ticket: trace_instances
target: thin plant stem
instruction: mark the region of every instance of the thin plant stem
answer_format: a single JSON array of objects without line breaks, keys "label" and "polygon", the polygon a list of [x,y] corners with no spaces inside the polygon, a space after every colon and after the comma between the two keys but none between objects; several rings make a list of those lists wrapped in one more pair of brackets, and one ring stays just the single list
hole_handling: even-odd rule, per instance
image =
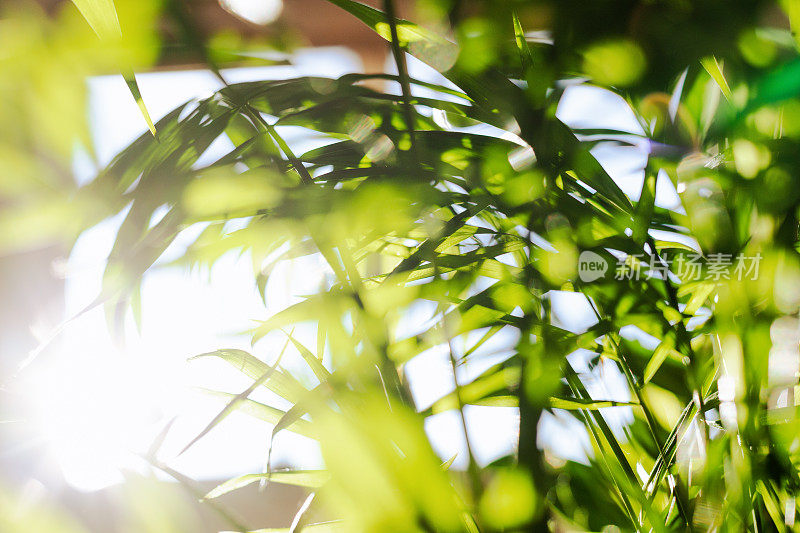
[{"label": "thin plant stem", "polygon": [[[696,370],[697,359],[691,344],[691,337],[682,319],[677,322],[677,335],[679,343],[687,353],[690,361],[689,374],[690,385],[694,394],[694,400],[697,405],[697,415],[700,421],[701,430],[705,446],[708,447],[708,433],[706,428],[705,413],[705,408],[702,388],[697,379]],[[669,278],[669,274],[666,274],[664,282],[670,306],[680,313],[676,289]],[[647,241],[653,255],[663,266],[667,266],[665,262],[656,249],[654,240],[650,237]]]},{"label": "thin plant stem", "polygon": [[398,71],[398,77],[400,82],[403,100],[403,109],[406,127],[411,143],[411,153],[416,156],[420,155],[416,152],[418,148],[415,128],[414,123],[414,114],[411,90],[411,85],[404,51],[401,47],[398,32],[395,8],[393,0],[384,0],[384,9],[390,29],[391,41],[390,43],[393,55]]},{"label": "thin plant stem", "polygon": [[[468,456],[468,469],[471,485],[471,489],[473,502],[475,505],[482,491],[482,484],[480,478],[480,472],[474,456],[468,429],[468,425],[464,410],[465,404],[463,400],[462,389],[457,374],[457,366],[452,340],[447,323],[447,317],[443,309],[442,312],[442,329],[448,348],[448,355],[453,378],[454,392],[456,397],[461,426]],[[434,278],[443,280],[442,274],[434,255],[431,261],[434,271]]]},{"label": "thin plant stem", "polygon": [[[641,525],[635,514],[630,502],[625,491],[613,474],[605,453],[601,454],[602,462],[607,474],[612,481],[625,510],[631,522],[638,532],[641,530]],[[581,416],[588,430],[598,447],[602,450],[602,441],[595,427],[597,417],[594,413],[590,414],[585,410],[580,410]],[[575,380],[580,385],[577,375],[571,374],[573,370],[570,365],[566,379],[570,389],[576,397],[580,398],[585,397],[576,386]],[[621,465],[623,460],[628,469],[633,473],[623,455],[622,459],[618,459]],[[569,365],[568,361],[565,365]]]},{"label": "thin plant stem", "polygon": [[[614,348],[624,375],[629,386],[635,394],[640,407],[642,409],[649,432],[660,455],[666,459],[665,454],[665,449],[656,432],[657,423],[653,414],[646,400],[642,394],[640,387],[635,378],[625,355],[619,344],[613,335],[609,334],[609,340]],[[688,509],[680,496],[677,496],[678,491],[676,488],[676,500],[678,504],[678,510],[682,518],[687,524],[690,523]],[[604,318],[593,300],[587,296],[590,305],[598,320],[602,321]]]}]

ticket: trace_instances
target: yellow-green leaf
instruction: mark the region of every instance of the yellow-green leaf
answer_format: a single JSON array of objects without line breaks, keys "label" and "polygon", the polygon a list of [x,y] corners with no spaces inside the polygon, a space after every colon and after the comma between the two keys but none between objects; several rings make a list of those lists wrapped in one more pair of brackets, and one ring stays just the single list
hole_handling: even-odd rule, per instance
[{"label": "yellow-green leaf", "polygon": [[[94,31],[102,41],[119,41],[122,36],[121,28],[113,0],[72,0],[74,4]],[[130,69],[124,68],[122,74],[124,79],[152,134],[156,134],[155,126],[146,108],[134,74]]]},{"label": "yellow-green leaf", "polygon": [[702,58],[701,63],[703,67],[714,80],[727,100],[730,101],[732,96],[731,90],[723,74],[721,66],[714,56]]},{"label": "yellow-green leaf", "polygon": [[106,40],[117,39],[121,38],[121,30],[115,7],[113,0],[72,0],[75,5],[100,39]]},{"label": "yellow-green leaf", "polygon": [[643,380],[646,385],[654,376],[663,363],[671,353],[675,353],[679,358],[680,354],[675,351],[672,338],[669,338],[664,340],[658,345],[644,370]]},{"label": "yellow-green leaf", "polygon": [[554,396],[549,399],[550,407],[567,410],[596,410],[601,408],[616,407],[631,407],[639,404],[631,402],[608,400],[598,400],[575,398],[567,398]]},{"label": "yellow-green leaf", "polygon": [[320,487],[326,483],[330,478],[330,474],[326,471],[322,470],[298,470],[294,471],[280,471],[268,473],[252,474],[243,475],[224,482],[213,489],[205,496],[205,499],[212,499],[259,481],[264,480],[277,483],[293,485],[308,488],[315,489]]}]

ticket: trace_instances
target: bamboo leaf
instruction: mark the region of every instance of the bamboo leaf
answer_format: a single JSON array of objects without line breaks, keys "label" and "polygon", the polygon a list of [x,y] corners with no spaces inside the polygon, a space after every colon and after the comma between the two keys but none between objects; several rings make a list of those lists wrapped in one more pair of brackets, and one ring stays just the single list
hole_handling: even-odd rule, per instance
[{"label": "bamboo leaf", "polygon": [[642,245],[648,237],[648,232],[651,226],[653,214],[656,191],[656,183],[657,175],[653,172],[646,172],[644,178],[639,199],[636,205],[636,209],[635,220],[632,237],[635,243]]},{"label": "bamboo leaf", "polygon": [[[475,405],[500,406],[509,406],[516,407],[519,403],[515,396],[503,394],[506,390],[516,387],[519,381],[520,371],[516,366],[503,367],[502,365],[495,365],[484,372],[473,381],[460,387],[461,400],[464,404]],[[422,411],[423,417],[459,408],[459,397],[452,391],[435,401],[429,408]]]},{"label": "bamboo leaf", "polygon": [[324,366],[320,360],[311,351],[298,341],[290,333],[287,334],[288,338],[309,366],[319,381],[324,382],[330,378],[331,374]]},{"label": "bamboo leaf", "polygon": [[656,348],[653,353],[644,370],[643,378],[644,384],[649,383],[664,362],[670,355],[674,353],[680,356],[675,350],[674,345],[674,340],[671,338],[666,338]]},{"label": "bamboo leaf", "polygon": [[117,14],[113,0],[71,0],[101,40],[113,40],[121,38],[121,30]]},{"label": "bamboo leaf", "polygon": [[553,396],[549,400],[549,404],[551,408],[555,408],[567,410],[577,410],[581,409],[590,410],[594,410],[611,407],[630,407],[637,406],[638,402],[632,402],[608,400],[597,400],[581,398],[570,398]]},{"label": "bamboo leaf", "polygon": [[[208,357],[216,357],[221,359],[233,366],[252,379],[257,380],[269,370],[269,366],[259,359],[244,350],[234,349],[221,349],[215,351],[197,355],[189,359],[190,361]],[[280,396],[294,403],[309,391],[288,374],[277,369],[263,385]]]},{"label": "bamboo leaf", "polygon": [[706,301],[716,288],[716,284],[712,282],[701,282],[695,286],[691,292],[690,291],[691,296],[687,303],[683,311],[684,314],[689,315],[693,315],[698,311],[700,307],[704,305]]},{"label": "bamboo leaf", "polygon": [[534,67],[534,60],[520,21],[516,13],[512,14],[513,21],[515,40],[520,56],[523,71],[527,73]]},{"label": "bamboo leaf", "polygon": [[256,482],[264,480],[277,483],[297,486],[312,489],[316,489],[324,485],[330,478],[329,472],[322,470],[296,470],[292,471],[276,471],[269,473],[249,474],[237,477],[227,481],[219,485],[205,495],[205,499],[213,499]]},{"label": "bamboo leaf", "polygon": [[731,90],[722,71],[722,67],[714,56],[710,56],[702,59],[701,64],[706,71],[714,80],[727,100],[730,101],[732,97]]},{"label": "bamboo leaf", "polygon": [[[458,53],[458,46],[435,33],[406,20],[396,19],[397,29],[401,47],[406,49],[420,59],[440,71],[445,71],[452,66]],[[391,41],[391,34],[386,15],[381,11],[361,3],[350,0],[327,0],[331,3],[345,10],[369,26],[385,40]]]},{"label": "bamboo leaf", "polygon": [[[101,40],[107,42],[117,42],[123,38],[118,17],[113,0],[71,0]],[[133,72],[125,69],[122,74],[129,89],[152,135],[156,136],[156,129],[143,101],[137,81]]]},{"label": "bamboo leaf", "polygon": [[452,465],[457,457],[459,455],[457,454],[452,455],[447,461],[443,462],[441,466],[443,470],[449,470]]},{"label": "bamboo leaf", "polygon": [[140,91],[135,75],[132,71],[126,71],[122,74],[130,92],[140,111],[152,135],[155,136],[157,132],[156,128],[148,111],[145,103]]},{"label": "bamboo leaf", "polygon": [[235,409],[239,403],[246,399],[259,386],[267,382],[277,369],[281,359],[288,345],[288,340],[279,355],[274,365],[269,368],[264,374],[257,379],[246,389],[231,399],[227,404],[195,438],[186,445],[178,455],[182,455],[194,444],[215,427]]},{"label": "bamboo leaf", "polygon": [[[264,421],[274,425],[286,416],[286,412],[248,398],[237,403],[237,409],[245,414]],[[286,430],[314,439],[318,438],[317,437],[310,422],[301,418],[297,418],[292,424],[285,426]],[[210,396],[219,398],[221,401],[229,402],[235,398],[235,394],[200,388],[200,391]]]}]

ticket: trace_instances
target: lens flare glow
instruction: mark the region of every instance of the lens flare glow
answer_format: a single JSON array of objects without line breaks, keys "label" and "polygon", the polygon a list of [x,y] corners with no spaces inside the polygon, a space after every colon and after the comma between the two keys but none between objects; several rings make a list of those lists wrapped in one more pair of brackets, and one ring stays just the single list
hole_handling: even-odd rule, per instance
[{"label": "lens flare glow", "polygon": [[276,20],[282,11],[283,4],[281,0],[220,0],[221,6],[231,13],[247,21],[260,25],[266,25]]}]

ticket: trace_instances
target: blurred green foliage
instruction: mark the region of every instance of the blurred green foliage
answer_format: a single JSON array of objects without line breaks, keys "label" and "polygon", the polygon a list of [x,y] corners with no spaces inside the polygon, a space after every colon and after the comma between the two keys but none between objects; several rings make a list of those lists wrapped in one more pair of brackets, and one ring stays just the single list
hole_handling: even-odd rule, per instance
[{"label": "blurred green foliage", "polygon": [[[188,266],[210,265],[229,250],[250,254],[255,282],[262,293],[276,262],[313,254],[323,256],[330,274],[319,291],[265,320],[252,331],[253,342],[285,336],[294,324],[311,323],[316,327],[317,346],[306,347],[290,337],[292,353],[309,367],[301,376],[243,351],[222,349],[213,353],[294,405],[286,412],[237,395],[217,393],[233,408],[273,423],[273,433],[295,431],[320,441],[327,472],[259,473],[220,486],[211,497],[263,478],[308,487],[331,522],[314,526],[298,516],[295,530],[388,531],[767,531],[796,529],[800,432],[796,390],[800,368],[800,263],[797,251],[800,195],[794,173],[800,162],[800,57],[796,35],[800,6],[796,1],[498,1],[419,0],[423,27],[350,0],[330,0],[389,41],[439,70],[457,89],[411,80],[401,63],[398,76],[350,74],[335,80],[314,77],[235,84],[171,112],[125,150],[86,187],[70,190],[74,200],[37,213],[63,222],[66,210],[97,203],[106,215],[130,206],[111,254],[101,298],[112,316],[123,317],[147,270],[181,231],[201,223],[206,227],[180,260]],[[81,108],[59,105],[59,98],[80,102],[82,70],[62,68],[47,47],[105,62],[104,51],[68,13],[58,22],[31,22],[27,15],[12,18],[20,36],[0,33],[7,46],[27,46],[26,61],[0,60],[21,72],[0,81],[5,103],[21,97],[22,75],[31,76],[34,105],[2,106],[2,136],[4,192],[42,205],[42,151],[68,159],[74,139],[85,139]],[[520,427],[516,452],[487,466],[469,456],[467,472],[452,472],[434,453],[423,429],[426,417],[470,405],[517,407]],[[403,371],[409,361],[430,349],[445,347],[454,369],[487,353],[479,348],[489,339],[512,332],[517,340],[513,354],[426,408],[416,405]],[[555,116],[566,87],[579,82],[609,89],[627,100],[645,134],[608,130],[571,130]],[[601,141],[650,146],[641,195],[629,199],[589,151]],[[568,413],[584,425],[591,447],[586,464],[557,459],[537,445],[542,414],[555,410]],[[708,274],[716,253],[761,257],[758,276],[692,279],[673,264],[668,276],[660,276],[665,259],[688,259],[694,252],[687,239],[699,243],[699,267]],[[576,372],[567,355],[589,352],[589,366],[613,365],[624,377],[632,401],[616,402],[589,394],[589,376]],[[550,304],[558,290],[584,294],[598,319],[583,332],[559,327]],[[644,273],[638,280],[606,276],[585,284],[577,274],[578,256],[590,250],[614,264],[620,255]],[[329,136],[329,145],[296,154],[275,128],[292,125]],[[435,309],[425,328],[401,337],[400,320],[423,300]],[[681,208],[668,210],[655,204],[658,174],[668,178],[681,194]],[[236,148],[215,162],[200,167],[198,158],[222,135]],[[611,428],[606,409],[630,409],[634,417],[624,428]],[[451,126],[491,125],[509,134],[500,138]],[[374,80],[399,80],[403,95],[376,91]],[[39,231],[37,224],[10,211],[0,218]],[[32,136],[17,135],[11,125],[31,129]],[[162,207],[168,213],[153,225],[150,219]]]}]

